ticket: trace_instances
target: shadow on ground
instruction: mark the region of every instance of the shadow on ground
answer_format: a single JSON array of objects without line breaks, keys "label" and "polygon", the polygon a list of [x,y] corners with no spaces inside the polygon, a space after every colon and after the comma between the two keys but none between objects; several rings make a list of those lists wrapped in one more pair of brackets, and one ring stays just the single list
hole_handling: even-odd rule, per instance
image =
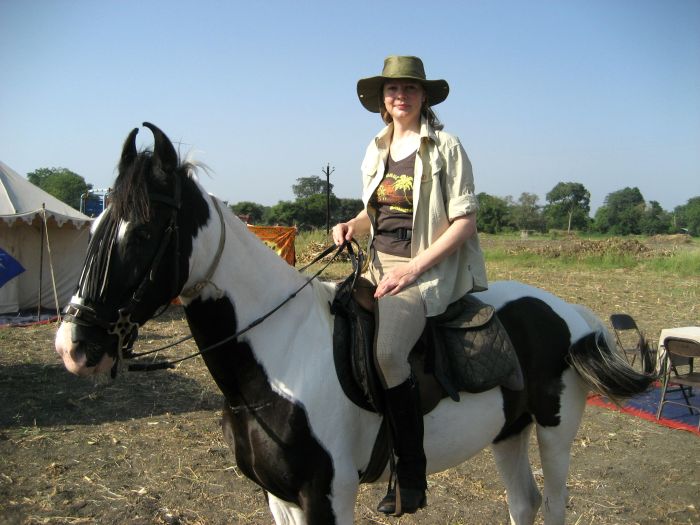
[{"label": "shadow on ground", "polygon": [[31,426],[87,425],[128,420],[164,414],[176,414],[205,409],[219,409],[223,404],[223,396],[208,389],[204,389],[200,383],[175,371],[161,371],[149,373],[123,373],[114,380],[95,380],[80,378],[68,373],[61,364],[20,363],[0,366],[0,428]]}]

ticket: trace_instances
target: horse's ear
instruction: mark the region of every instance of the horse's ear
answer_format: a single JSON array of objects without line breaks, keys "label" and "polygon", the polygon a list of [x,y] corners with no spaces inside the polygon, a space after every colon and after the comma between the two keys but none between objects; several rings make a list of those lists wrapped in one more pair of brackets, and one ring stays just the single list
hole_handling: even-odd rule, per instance
[{"label": "horse's ear", "polygon": [[178,160],[176,151],[168,137],[156,126],[148,122],[144,122],[143,125],[151,130],[154,136],[154,148],[153,161],[156,167],[162,169],[166,174],[171,172],[177,168]]},{"label": "horse's ear", "polygon": [[120,168],[124,168],[132,163],[136,159],[137,153],[135,138],[139,130],[138,128],[134,128],[129,134],[126,139],[124,143],[120,161]]}]

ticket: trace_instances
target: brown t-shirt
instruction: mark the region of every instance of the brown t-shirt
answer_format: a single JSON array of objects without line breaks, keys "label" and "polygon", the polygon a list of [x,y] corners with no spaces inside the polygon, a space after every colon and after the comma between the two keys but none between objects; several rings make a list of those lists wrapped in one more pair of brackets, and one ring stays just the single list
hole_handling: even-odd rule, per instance
[{"label": "brown t-shirt", "polygon": [[416,151],[405,158],[395,162],[390,154],[387,161],[386,174],[373,195],[372,203],[378,211],[377,218],[377,230],[374,240],[374,246],[379,252],[405,257],[411,257],[411,239],[399,239],[395,236],[382,234],[381,232],[393,232],[399,229],[412,230],[413,205],[413,188]]}]

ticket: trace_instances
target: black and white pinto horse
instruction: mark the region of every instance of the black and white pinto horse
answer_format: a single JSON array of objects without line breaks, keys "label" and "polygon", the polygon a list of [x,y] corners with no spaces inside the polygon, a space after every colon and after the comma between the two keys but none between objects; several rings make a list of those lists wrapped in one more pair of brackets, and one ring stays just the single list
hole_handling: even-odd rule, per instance
[{"label": "black and white pinto horse", "polygon": [[[366,469],[381,420],[377,414],[355,406],[345,395],[335,372],[332,347],[333,318],[329,308],[336,286],[315,280],[303,287],[308,278],[292,268],[260,241],[222,203],[202,189],[195,176],[196,166],[180,162],[170,140],[155,126],[145,123],[155,136],[154,151],[136,151],[134,129],[125,142],[110,207],[97,219],[78,289],[57,332],[55,346],[68,370],[83,376],[114,370],[142,324],[180,295],[191,331],[200,350],[225,341],[202,358],[225,397],[224,432],[242,472],[265,490],[276,524],[352,524],[360,474]],[[425,448],[429,472],[437,472],[459,464],[490,444],[506,488],[511,524],[532,524],[541,506],[546,524],[564,524],[570,449],[581,420],[589,389],[620,398],[643,391],[651,382],[647,376],[634,372],[610,349],[615,347],[602,323],[585,307],[569,304],[545,291],[516,282],[496,282],[478,297],[495,307],[516,348],[525,378],[525,389],[520,393],[497,388],[478,394],[462,393],[459,403],[446,397],[425,418]],[[544,478],[543,495],[535,482],[528,457],[529,434],[535,427]],[[276,308],[295,292],[296,296],[259,325],[255,320]],[[235,334],[252,323],[253,327],[240,335]]]}]

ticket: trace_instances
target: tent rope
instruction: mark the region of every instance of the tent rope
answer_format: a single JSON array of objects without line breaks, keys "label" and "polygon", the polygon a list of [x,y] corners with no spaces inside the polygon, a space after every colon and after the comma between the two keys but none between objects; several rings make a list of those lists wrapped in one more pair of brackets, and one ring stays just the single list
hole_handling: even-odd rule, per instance
[{"label": "tent rope", "polygon": [[60,307],[58,301],[58,296],[56,287],[56,283],[53,264],[52,259],[52,255],[49,237],[48,232],[48,226],[46,216],[46,212],[45,207],[42,207],[42,214],[44,225],[44,230],[46,238],[47,251],[48,255],[49,268],[51,276],[53,292],[54,296],[54,300],[59,324],[61,321],[61,314]]}]

